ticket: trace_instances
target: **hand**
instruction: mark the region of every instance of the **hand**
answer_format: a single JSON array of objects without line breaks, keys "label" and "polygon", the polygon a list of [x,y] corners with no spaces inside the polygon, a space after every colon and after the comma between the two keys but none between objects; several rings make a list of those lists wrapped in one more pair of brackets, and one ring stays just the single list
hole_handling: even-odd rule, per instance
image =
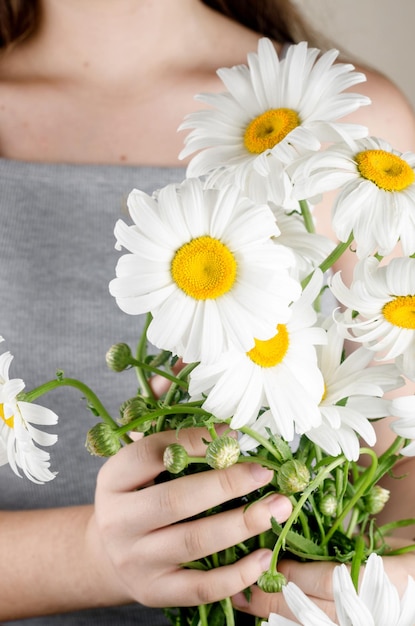
[{"label": "hand", "polygon": [[[314,562],[300,563],[296,561],[282,559],[278,567],[279,571],[284,574],[288,581],[292,581],[333,621],[337,620],[333,596],[332,577],[334,568],[340,564],[333,562]],[[252,586],[252,593],[249,603],[241,592],[232,598],[234,606],[241,611],[268,619],[270,613],[275,613],[292,620],[297,621],[287,606],[282,593],[265,593],[256,586]],[[402,597],[406,588],[409,574],[415,578],[415,554],[410,552],[399,556],[383,556],[385,572]],[[409,544],[407,541],[400,539],[390,538],[387,543],[395,548]],[[360,573],[363,574],[363,567]]]},{"label": "hand", "polygon": [[207,448],[202,438],[209,439],[206,429],[184,429],[179,432],[164,432],[149,436],[130,444],[108,460],[99,473],[92,533],[98,533],[102,545],[112,564],[115,578],[120,581],[128,598],[153,607],[189,606],[213,602],[234,594],[254,583],[262,572],[267,569],[271,554],[269,550],[258,550],[234,564],[207,571],[185,569],[180,565],[225,549],[269,529],[271,516],[282,522],[290,515],[291,505],[288,499],[276,493],[246,509],[242,507],[197,520],[190,518],[224,502],[244,495],[267,484],[273,476],[273,472],[253,463],[238,464],[224,470],[212,470],[157,484],[152,481],[164,470],[162,458],[165,447],[177,440],[184,445],[190,455],[202,456]]}]

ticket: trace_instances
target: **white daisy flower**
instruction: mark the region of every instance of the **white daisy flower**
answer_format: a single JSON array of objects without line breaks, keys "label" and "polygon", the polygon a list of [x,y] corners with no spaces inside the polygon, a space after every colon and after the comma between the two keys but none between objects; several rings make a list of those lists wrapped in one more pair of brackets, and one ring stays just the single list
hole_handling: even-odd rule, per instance
[{"label": "white daisy flower", "polygon": [[401,601],[398,591],[386,575],[381,557],[373,552],[369,557],[365,567],[359,592],[355,590],[347,567],[343,564],[334,568],[333,575],[333,593],[337,616],[337,621],[333,622],[310,598],[305,595],[295,583],[289,582],[283,589],[284,598],[298,622],[293,621],[275,614],[271,614],[267,622],[262,622],[262,626],[294,626],[298,624],[305,626],[318,626],[322,625],[333,626],[387,626],[413,626],[415,622],[415,582],[412,577],[408,575],[408,583]]},{"label": "white daisy flower", "polygon": [[272,43],[268,38],[259,39],[258,52],[247,55],[248,64],[219,69],[217,73],[228,91],[217,94],[201,94],[196,98],[213,108],[191,113],[181,125],[180,129],[192,129],[185,141],[185,147],[180,155],[180,159],[201,150],[191,161],[188,168],[188,176],[197,176],[207,174],[219,168],[234,168],[231,173],[240,185],[252,168],[266,176],[271,172],[277,160],[287,164],[304,152],[319,150],[322,141],[335,141],[366,136],[367,128],[358,125],[342,123],[336,120],[371,102],[367,97],[343,91],[367,79],[362,73],[355,72],[351,64],[334,63],[339,51],[331,50],[319,56],[320,50],[308,48],[305,42],[290,46],[285,57],[280,61]]},{"label": "white daisy flower", "polygon": [[379,138],[370,137],[356,142],[354,146],[346,145],[334,146],[301,162],[293,175],[295,197],[302,199],[334,189],[343,188],[334,201],[332,221],[333,230],[340,241],[346,242],[353,231],[358,258],[362,258],[376,252],[383,256],[389,254],[400,239],[404,256],[411,256],[415,251],[415,153],[410,152],[402,153],[393,149],[389,143]]},{"label": "white daisy flower", "polygon": [[402,396],[398,398],[394,398],[390,403],[390,414],[396,416],[398,419],[391,424],[391,429],[399,436],[412,441],[411,441],[404,447],[399,452],[405,456],[415,456],[415,395],[410,396]]},{"label": "white daisy flower", "polygon": [[247,352],[232,350],[222,355],[214,364],[201,364],[194,369],[190,376],[189,392],[192,399],[200,399],[207,395],[202,407],[220,419],[231,418],[231,427],[236,429],[254,423],[262,407],[269,407],[273,425],[272,430],[279,432],[288,442],[294,438],[294,431],[301,433],[319,424],[321,420],[318,405],[324,390],[324,382],[317,364],[315,345],[326,341],[325,330],[313,326],[317,318],[312,304],[321,287],[322,275],[318,269],[298,301],[292,305],[292,317],[285,323],[278,323],[276,335],[267,341],[255,341],[255,347]]},{"label": "white daisy flower", "polygon": [[[330,287],[336,298],[348,308],[342,318],[338,320],[339,325],[344,329],[348,338],[362,343],[376,353],[379,360],[393,359],[401,372],[410,379],[415,380],[415,258],[394,258],[385,266],[380,266],[376,258],[370,257],[359,262],[355,268],[353,284],[350,289],[344,285],[338,272],[332,277]],[[359,311],[359,316],[354,319],[352,311]]]},{"label": "white daisy flower", "polygon": [[352,353],[342,361],[344,342],[338,331],[337,327],[329,318],[322,326],[327,329],[327,344],[317,348],[319,366],[324,378],[325,388],[320,404],[322,424],[306,432],[307,437],[333,456],[344,453],[347,459],[354,461],[358,460],[360,445],[359,437],[363,438],[372,447],[376,441],[375,431],[369,419],[384,417],[390,414],[389,403],[381,397],[385,392],[403,386],[403,380],[394,364],[370,365],[374,354],[363,346]]},{"label": "white daisy flower", "polygon": [[110,282],[110,291],[123,311],[133,315],[152,312],[153,318],[148,330],[148,339],[159,348],[170,350],[188,362],[214,360],[224,351],[234,346],[244,350],[252,349],[255,336],[266,340],[275,333],[275,319],[281,317],[285,323],[290,315],[289,304],[301,294],[300,284],[289,276],[289,269],[295,260],[289,250],[275,244],[274,239],[279,233],[273,214],[267,205],[257,206],[235,187],[216,189],[205,188],[198,179],[188,179],[180,185],[169,185],[159,191],[156,199],[136,189],[129,195],[128,206],[135,225],[129,226],[120,220],[115,227],[117,242],[132,253],[121,257],[116,268],[117,278]]},{"label": "white daisy flower", "polygon": [[[365,440],[372,447],[376,441],[375,431],[369,420],[390,415],[389,403],[382,398],[384,392],[401,386],[404,382],[394,364],[387,364],[369,367],[373,357],[371,351],[363,347],[355,351],[342,362],[344,342],[330,318],[320,325],[327,330],[327,343],[317,346],[318,364],[324,380],[324,390],[319,405],[321,416],[321,424],[308,430],[306,436],[333,457],[344,453],[349,460],[358,460],[360,445],[359,436]],[[268,410],[253,424],[253,429],[263,436],[267,435],[267,429],[274,431],[272,417]],[[258,443],[254,438],[244,434],[240,440],[241,450],[248,451],[257,447]]]},{"label": "white daisy flower", "polygon": [[56,474],[50,471],[50,454],[35,445],[49,446],[55,443],[57,439],[57,435],[44,432],[32,425],[53,425],[57,423],[58,417],[50,409],[34,404],[18,400],[18,395],[24,389],[25,385],[21,379],[9,379],[9,370],[13,357],[8,351],[0,355],[0,466],[9,463],[11,468],[16,475],[21,476],[19,469],[33,482],[42,483],[52,480]]}]

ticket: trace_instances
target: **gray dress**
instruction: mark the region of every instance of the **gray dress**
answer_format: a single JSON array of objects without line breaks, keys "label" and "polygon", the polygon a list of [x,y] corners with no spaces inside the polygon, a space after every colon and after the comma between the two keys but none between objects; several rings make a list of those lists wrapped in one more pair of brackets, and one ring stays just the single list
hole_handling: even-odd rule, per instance
[{"label": "gray dress", "polygon": [[[122,313],[109,293],[108,284],[115,274],[115,266],[120,253],[115,250],[113,230],[117,218],[127,218],[126,197],[134,187],[150,192],[170,182],[179,182],[185,177],[183,168],[168,168],[30,163],[0,159],[0,289],[2,303],[0,309],[0,334],[6,339],[0,346],[0,351],[9,350],[14,356],[9,376],[23,379],[28,390],[54,377],[56,370],[62,369],[68,377],[79,378],[94,390],[111,413],[116,416],[121,402],[136,392],[136,381],[133,371],[116,374],[105,365],[105,353],[112,343],[124,341],[134,346],[139,336],[142,320]],[[42,397],[38,402],[53,409],[59,416],[59,424],[49,430],[58,434],[58,443],[50,448],[52,470],[60,472],[54,480],[44,485],[37,485],[15,475],[8,466],[0,467],[0,509],[12,510],[69,506],[92,502],[96,475],[103,460],[90,456],[84,446],[86,432],[96,421],[78,390],[65,387]],[[10,622],[16,624],[49,626],[120,625],[140,624],[154,626],[168,623],[161,612],[135,605],[126,607],[85,611],[73,614]]]}]

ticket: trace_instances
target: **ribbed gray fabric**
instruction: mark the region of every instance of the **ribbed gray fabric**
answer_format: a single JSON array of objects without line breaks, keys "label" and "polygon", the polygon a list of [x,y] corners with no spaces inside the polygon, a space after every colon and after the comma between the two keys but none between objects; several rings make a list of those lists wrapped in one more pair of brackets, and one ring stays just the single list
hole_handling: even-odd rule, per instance
[{"label": "ribbed gray fabric", "polygon": [[[108,284],[115,274],[115,266],[120,253],[115,250],[113,230],[117,219],[122,216],[128,221],[125,199],[134,187],[150,192],[170,182],[180,182],[184,177],[184,169],[142,167],[29,163],[0,159],[0,309],[0,334],[5,338],[0,351],[9,350],[15,357],[10,370],[11,377],[24,378],[27,390],[54,377],[56,370],[62,369],[68,377],[79,378],[97,392],[106,407],[116,416],[121,402],[136,392],[135,374],[131,371],[118,374],[109,371],[105,363],[105,353],[112,343],[124,341],[135,347],[140,331],[141,319],[121,313],[108,290]],[[0,508],[13,510],[77,505],[92,502],[96,475],[102,461],[85,451],[84,442],[87,431],[96,421],[78,392],[70,387],[52,392],[37,402],[58,412],[60,423],[50,431],[58,433],[58,443],[50,448],[52,469],[59,472],[54,481],[40,486],[15,476],[8,466],[0,467]],[[168,623],[160,612],[133,605],[132,607],[85,611],[69,615],[10,622],[29,626],[140,625],[157,626]],[[39,594],[43,582],[39,579]]]}]

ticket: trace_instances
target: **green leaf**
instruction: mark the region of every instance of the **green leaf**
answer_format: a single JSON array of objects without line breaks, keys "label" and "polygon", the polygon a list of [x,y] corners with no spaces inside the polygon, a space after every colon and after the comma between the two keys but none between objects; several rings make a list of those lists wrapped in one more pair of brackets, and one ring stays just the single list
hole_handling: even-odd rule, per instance
[{"label": "green leaf", "polygon": [[[294,531],[289,530],[286,537],[286,546],[288,549],[293,548],[296,552],[305,556],[312,555],[317,555],[324,556],[324,551],[320,546],[310,539],[306,538]],[[282,527],[273,517],[271,521],[273,532],[278,536],[282,533]]]}]

